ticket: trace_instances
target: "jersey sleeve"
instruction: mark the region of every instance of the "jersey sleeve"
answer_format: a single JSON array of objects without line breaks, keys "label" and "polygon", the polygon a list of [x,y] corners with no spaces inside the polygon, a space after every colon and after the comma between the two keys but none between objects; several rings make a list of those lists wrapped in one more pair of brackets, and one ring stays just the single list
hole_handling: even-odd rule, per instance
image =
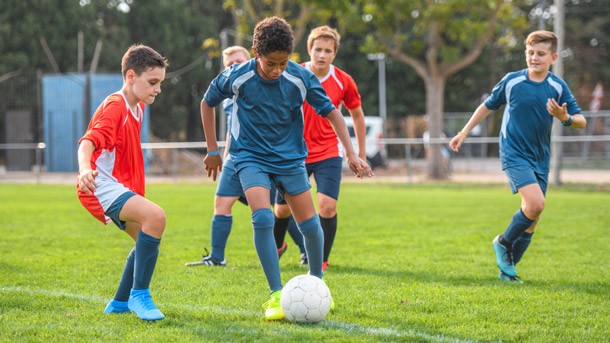
[{"label": "jersey sleeve", "polygon": [[204,101],[211,107],[215,107],[221,103],[225,99],[232,97],[231,84],[231,80],[230,76],[235,66],[231,66],[230,68],[225,70],[221,73],[212,81],[203,97]]},{"label": "jersey sleeve", "polygon": [[566,83],[562,80],[561,84],[562,84],[563,91],[558,103],[561,107],[565,102],[567,104],[567,108],[568,114],[572,115],[577,114],[581,114],[582,112],[570,90]]},{"label": "jersey sleeve", "polygon": [[307,92],[306,96],[306,100],[314,109],[316,113],[325,118],[335,107],[332,103],[326,92],[317,78],[313,73],[310,73]]},{"label": "jersey sleeve", "polygon": [[357,85],[351,76],[347,74],[343,74],[345,75],[345,82],[346,86],[343,101],[344,104],[347,109],[350,110],[357,108],[361,106],[361,97],[358,91]]},{"label": "jersey sleeve", "polygon": [[506,95],[506,85],[508,78],[508,74],[497,84],[496,84],[492,91],[492,94],[486,99],[484,103],[486,107],[492,110],[496,110],[507,102]]},{"label": "jersey sleeve", "polygon": [[112,150],[115,146],[118,128],[121,123],[126,111],[125,104],[121,97],[120,101],[108,98],[101,107],[100,111],[95,115],[85,135],[79,141],[79,145],[84,139],[92,141],[96,148],[96,150],[101,149]]}]

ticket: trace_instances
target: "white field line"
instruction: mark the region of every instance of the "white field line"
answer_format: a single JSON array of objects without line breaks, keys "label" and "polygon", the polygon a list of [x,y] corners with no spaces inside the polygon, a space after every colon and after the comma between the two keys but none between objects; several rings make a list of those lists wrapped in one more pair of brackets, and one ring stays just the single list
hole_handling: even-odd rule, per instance
[{"label": "white field line", "polygon": [[[397,336],[421,338],[435,342],[444,343],[478,343],[481,341],[473,340],[465,340],[446,336],[429,334],[413,330],[404,330],[376,327],[369,327],[353,324],[330,321],[323,321],[322,325],[335,328],[340,331],[346,334],[364,334],[382,336]],[[24,293],[30,295],[44,295],[58,297],[65,297],[106,304],[112,299],[109,298],[70,293],[64,291],[37,289],[31,289],[27,287],[0,287],[0,292],[13,293]],[[206,311],[224,315],[240,315],[258,317],[262,313],[232,308],[227,309],[218,307],[200,306],[194,306],[186,304],[181,305],[177,304],[167,304],[157,303],[159,307],[168,307],[182,310],[197,311]],[[285,333],[289,333],[288,328]]]}]

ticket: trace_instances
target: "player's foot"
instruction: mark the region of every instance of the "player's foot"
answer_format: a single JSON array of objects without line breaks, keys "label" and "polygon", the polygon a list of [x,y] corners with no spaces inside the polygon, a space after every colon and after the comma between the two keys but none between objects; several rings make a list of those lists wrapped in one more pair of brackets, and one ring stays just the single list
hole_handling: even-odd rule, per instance
[{"label": "player's foot", "polygon": [[498,235],[492,242],[493,246],[496,256],[497,260],[497,264],[501,271],[510,276],[515,277],[517,274],[513,260],[512,246],[507,246],[501,242],[502,236]]},{"label": "player's foot", "polygon": [[329,265],[329,262],[323,262],[322,269],[322,270],[324,273],[327,269]]},{"label": "player's foot", "polygon": [[206,255],[202,255],[202,259],[203,260],[184,264],[186,265],[184,266],[195,266],[199,265],[214,266],[219,266],[223,267],[226,266],[226,259],[221,261],[219,261],[215,259],[208,253],[207,249],[205,249],[206,253]]},{"label": "player's foot", "polygon": [[500,280],[509,281],[507,282],[523,283],[523,281],[518,278],[520,277],[516,276],[511,276],[507,274],[502,271],[500,271],[498,277]]},{"label": "player's foot", "polygon": [[165,316],[161,312],[155,305],[150,294],[149,289],[136,290],[132,289],[128,304],[129,309],[138,315],[138,317],[144,320],[162,320]]},{"label": "player's foot", "polygon": [[279,321],[283,320],[285,316],[280,303],[281,290],[271,293],[270,299],[263,304],[263,308],[266,308],[265,315],[265,319],[268,321]]},{"label": "player's foot", "polygon": [[105,314],[114,314],[130,312],[127,301],[118,301],[113,299],[113,300],[108,303],[104,311]]},{"label": "player's foot", "polygon": [[278,249],[277,248],[278,255],[278,259],[282,257],[282,255],[286,252],[287,248],[287,244],[286,241],[284,241],[282,247]]},{"label": "player's foot", "polygon": [[301,253],[301,265],[308,265],[308,261],[307,254],[305,253]]}]

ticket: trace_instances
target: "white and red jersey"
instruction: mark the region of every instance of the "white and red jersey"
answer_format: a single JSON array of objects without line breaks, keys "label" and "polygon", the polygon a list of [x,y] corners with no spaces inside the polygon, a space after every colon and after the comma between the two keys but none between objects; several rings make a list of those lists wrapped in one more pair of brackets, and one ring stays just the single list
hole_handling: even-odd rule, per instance
[{"label": "white and red jersey", "polygon": [[[308,156],[305,163],[312,163],[334,157],[342,157],[342,150],[337,136],[332,126],[328,120],[316,114],[313,108],[306,101],[303,105],[304,117],[304,136],[308,150]],[[361,107],[361,98],[355,82],[351,76],[345,72],[331,64],[327,75],[320,79],[322,85],[335,108],[340,109],[342,102],[349,110]],[[310,61],[302,64],[305,68],[310,69]]]},{"label": "white and red jersey", "polygon": [[85,208],[96,218],[105,223],[110,222],[110,218],[106,217],[105,213],[115,200],[122,194],[130,190],[144,197],[145,187],[145,178],[144,163],[140,140],[141,123],[144,111],[144,103],[140,102],[136,107],[137,113],[133,113],[123,93],[119,91],[107,97],[98,108],[91,120],[87,131],[78,143],[85,139],[92,141],[95,147],[90,164],[92,169],[99,172],[95,179],[97,187],[93,194],[87,194],[81,191],[77,184],[79,199]]}]

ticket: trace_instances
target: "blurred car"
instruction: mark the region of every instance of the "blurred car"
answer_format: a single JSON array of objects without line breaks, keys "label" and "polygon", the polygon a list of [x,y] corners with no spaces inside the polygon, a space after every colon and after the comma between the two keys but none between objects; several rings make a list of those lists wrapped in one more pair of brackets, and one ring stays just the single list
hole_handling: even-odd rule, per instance
[{"label": "blurred car", "polygon": [[[367,161],[373,170],[378,167],[385,167],[387,155],[386,147],[380,142],[383,137],[383,127],[384,123],[383,118],[375,116],[365,116],[365,125],[366,129],[365,134],[365,145],[367,156]],[[358,152],[358,148],[353,125],[353,121],[351,116],[344,117],[348,131],[352,140],[352,144],[356,152]]]}]

